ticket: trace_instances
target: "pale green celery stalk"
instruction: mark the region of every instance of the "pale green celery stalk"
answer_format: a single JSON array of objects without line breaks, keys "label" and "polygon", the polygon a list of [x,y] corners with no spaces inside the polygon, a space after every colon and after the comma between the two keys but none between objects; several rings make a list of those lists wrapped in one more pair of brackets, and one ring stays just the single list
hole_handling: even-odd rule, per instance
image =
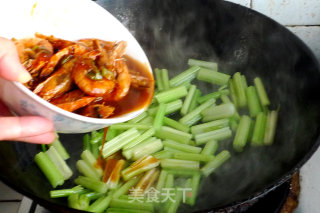
[{"label": "pale green celery stalk", "polygon": [[50,192],[50,196],[51,198],[55,198],[66,197],[72,194],[81,193],[85,191],[83,187],[81,186],[75,186],[75,187],[68,189],[51,190]]},{"label": "pale green celery stalk", "polygon": [[164,88],[162,78],[161,72],[163,72],[159,69],[157,67],[154,71],[155,75],[156,86],[158,90],[158,91],[162,91]]},{"label": "pale green celery stalk", "polygon": [[151,124],[147,124],[135,123],[131,124],[127,123],[121,123],[119,124],[112,124],[114,125],[110,126],[110,130],[127,130],[131,128],[133,128],[141,130],[146,130],[151,128],[152,126]]},{"label": "pale green celery stalk", "polygon": [[236,131],[238,127],[238,120],[240,119],[236,119],[234,115],[233,117],[232,117],[228,120],[230,120],[229,123],[230,121],[230,126],[232,130],[232,131],[236,132]]},{"label": "pale green celery stalk", "polygon": [[151,155],[156,152],[162,150],[163,146],[163,145],[160,139],[156,139],[148,143],[142,143],[135,147],[134,146],[134,150],[132,152],[132,158],[133,160],[137,160],[144,156],[149,155]]},{"label": "pale green celery stalk", "polygon": [[[232,103],[232,102],[227,95],[221,95],[220,99],[222,100],[222,103],[227,104],[228,103]],[[235,113],[233,117],[235,117],[237,120],[240,119],[239,112],[238,114],[237,109],[235,109]],[[235,107],[236,107],[236,104],[233,103]]]},{"label": "pale green celery stalk", "polygon": [[266,126],[267,116],[262,112],[261,112],[257,114],[255,123],[253,131],[253,134],[251,140],[251,145],[255,146],[259,146],[264,145],[264,138]]},{"label": "pale green celery stalk", "polygon": [[35,155],[34,160],[40,169],[49,181],[53,188],[55,188],[58,186],[63,185],[64,181],[64,177],[55,165],[50,159],[47,155],[47,154],[43,152],[39,152],[39,153]]},{"label": "pale green celery stalk", "polygon": [[196,116],[187,121],[186,121],[185,125],[189,127],[190,127],[200,122],[202,118],[202,115],[201,114],[197,114]]},{"label": "pale green celery stalk", "polygon": [[171,87],[175,87],[185,83],[187,82],[191,82],[192,80],[196,78],[197,73],[200,68],[201,67],[195,66],[193,66],[178,75],[171,79],[170,80],[169,82]]},{"label": "pale green celery stalk", "polygon": [[100,178],[103,174],[103,173],[102,169],[98,166],[97,165],[97,160],[94,156],[89,150],[86,150],[81,153],[81,159],[85,161],[88,165],[92,167],[98,175]]},{"label": "pale green celery stalk", "polygon": [[172,202],[170,203],[168,208],[166,212],[169,213],[176,213],[180,204],[182,201],[183,193],[182,195],[183,191],[179,190],[176,187],[175,191],[175,195],[174,198],[173,198],[175,202]]},{"label": "pale green celery stalk", "polygon": [[257,77],[254,79],[254,83],[260,100],[260,102],[262,106],[266,106],[270,105],[270,102],[264,86],[262,81],[261,78]]},{"label": "pale green celery stalk", "polygon": [[188,92],[185,86],[178,86],[165,91],[159,93],[155,95],[155,97],[159,104],[160,103],[167,103],[181,98],[186,96]]},{"label": "pale green celery stalk", "polygon": [[191,86],[186,97],[184,101],[181,109],[180,112],[181,115],[186,115],[188,113],[190,106],[191,102],[194,97],[196,89],[197,89],[195,85],[191,85]]},{"label": "pale green celery stalk", "polygon": [[95,144],[91,144],[91,151],[95,158],[98,158],[99,156],[99,149],[100,143],[93,143]]},{"label": "pale green celery stalk", "polygon": [[120,188],[116,190],[112,196],[114,198],[118,198],[122,195],[123,195],[127,194],[132,187],[134,187],[139,180],[139,178],[137,177],[133,177],[135,178],[132,178],[123,184]]},{"label": "pale green celery stalk", "polygon": [[146,117],[140,121],[138,122],[141,124],[151,124],[152,126],[154,119],[152,116],[148,116]]},{"label": "pale green celery stalk", "polygon": [[144,144],[148,144],[153,142],[154,141],[159,140],[155,137],[150,137],[144,140],[140,143],[135,146],[128,149],[123,149],[122,154],[125,158],[129,160],[130,158],[131,160],[133,156],[133,152],[138,149],[137,148],[137,147],[139,148],[142,143],[142,145]]},{"label": "pale green celery stalk", "polygon": [[139,136],[123,147],[123,150],[126,150],[131,148],[139,144],[143,141],[151,137],[155,134],[155,132],[154,128],[151,128],[149,129],[144,132]]},{"label": "pale green celery stalk", "polygon": [[154,211],[154,207],[152,203],[147,202],[143,202],[128,200],[121,199],[115,198],[114,197],[111,201],[110,206],[112,208],[118,208],[135,209],[141,211],[149,211],[153,212]]},{"label": "pale green celery stalk", "polygon": [[266,123],[266,127],[264,139],[264,144],[267,145],[271,145],[273,143],[276,130],[277,123],[278,117],[278,111],[269,111],[268,114]]},{"label": "pale green celery stalk", "polygon": [[90,139],[91,144],[101,143],[100,142],[102,141],[103,137],[103,132],[96,131],[92,131],[91,134],[91,141]]},{"label": "pale green celery stalk", "polygon": [[215,99],[210,99],[208,100],[204,103],[200,105],[192,111],[187,114],[180,119],[179,122],[186,125],[188,122],[189,121],[198,116],[199,116],[200,113],[207,108],[215,104]]},{"label": "pale green celery stalk", "polygon": [[245,90],[246,90],[248,86],[247,81],[245,75],[241,75],[242,84]]},{"label": "pale green celery stalk", "polygon": [[230,128],[231,127],[225,127],[223,128],[203,133],[196,134],[194,135],[196,144],[198,145],[206,143],[212,140],[223,140],[231,137],[232,136],[232,132]]},{"label": "pale green celery stalk", "polygon": [[160,103],[153,122],[153,127],[156,131],[163,126],[163,120],[165,115],[166,109],[166,104],[162,103]]},{"label": "pale green celery stalk", "polygon": [[214,70],[218,70],[218,64],[214,62],[210,62],[196,59],[190,59],[192,58],[188,59],[188,62],[187,62],[189,66],[197,66],[210,69]]},{"label": "pale green celery stalk", "polygon": [[46,152],[47,155],[50,159],[53,162],[60,172],[64,177],[65,180],[69,179],[72,175],[73,173],[69,166],[67,164],[62,158],[56,150],[54,146],[51,146]]},{"label": "pale green celery stalk", "polygon": [[143,112],[138,116],[126,122],[129,123],[137,123],[149,115],[148,114],[145,110],[144,112]]},{"label": "pale green celery stalk", "polygon": [[214,155],[216,151],[218,148],[218,142],[216,140],[212,140],[208,142],[207,142],[204,147],[201,153],[201,154],[206,155]]},{"label": "pale green celery stalk", "polygon": [[229,90],[225,89],[223,90],[222,90],[210,93],[206,95],[199,97],[197,101],[200,105],[201,104],[207,101],[208,100],[214,98],[212,99],[216,99],[220,98],[221,95],[227,95],[229,94]]},{"label": "pale green celery stalk", "polygon": [[108,189],[107,184],[104,184],[106,183],[100,181],[93,178],[81,176],[80,176],[74,180],[76,184],[80,185],[88,189],[90,189],[97,192],[106,193]]},{"label": "pale green celery stalk", "polygon": [[206,122],[230,117],[234,115],[236,111],[235,106],[231,103],[226,103],[228,104],[223,104],[207,108],[201,112],[203,118],[202,119],[203,122]]},{"label": "pale green celery stalk", "polygon": [[192,137],[192,135],[188,133],[174,129],[170,127],[164,126],[163,126],[157,131],[156,132],[156,137],[157,137],[164,140],[169,139],[176,141],[181,143],[188,144]]},{"label": "pale green celery stalk", "polygon": [[199,89],[196,89],[193,99],[191,101],[188,111],[188,113],[195,109],[198,105],[198,100],[200,97],[202,93],[201,92]]},{"label": "pale green celery stalk", "polygon": [[95,171],[95,169],[88,164],[83,160],[78,160],[76,163],[76,167],[79,172],[85,176],[88,177],[92,178],[96,180],[100,180],[100,178],[99,174]]},{"label": "pale green celery stalk", "polygon": [[164,150],[169,152],[172,153],[172,157],[174,153],[184,153],[186,152],[170,147],[164,146]]},{"label": "pale green celery stalk", "polygon": [[189,132],[190,128],[189,127],[185,125],[180,123],[177,121],[167,117],[164,117],[163,119],[164,125],[168,126],[181,131],[185,132]]},{"label": "pale green celery stalk", "polygon": [[[166,110],[165,114],[167,115],[177,111],[181,109],[183,103],[181,99],[176,100],[171,102],[166,103]],[[156,115],[155,114],[158,109],[158,106],[154,107],[148,109],[148,114],[152,115]]]},{"label": "pale green celery stalk", "polygon": [[186,202],[188,204],[192,206],[196,205],[195,204],[198,192],[201,179],[201,174],[196,174],[192,176],[191,183],[191,188],[192,192],[190,197],[187,197]]},{"label": "pale green celery stalk", "polygon": [[106,195],[105,193],[96,192],[92,191],[89,192],[83,194],[85,195],[85,196],[89,198],[90,202],[91,201],[97,200],[97,199]]},{"label": "pale green celery stalk", "polygon": [[166,69],[162,69],[161,71],[161,75],[162,79],[160,80],[162,80],[162,84],[164,88],[164,90],[168,90],[170,87],[169,81],[168,70]]},{"label": "pale green celery stalk", "polygon": [[165,170],[167,172],[169,173],[167,174],[171,174],[177,177],[190,177],[194,175],[199,175],[197,174],[201,175],[200,170],[184,170],[178,169],[180,170],[172,169],[162,169]]},{"label": "pale green celery stalk", "polygon": [[167,174],[166,180],[165,183],[165,188],[173,188],[174,186],[174,175],[172,174]]},{"label": "pale green celery stalk", "polygon": [[236,72],[233,76],[233,80],[235,91],[237,96],[238,106],[242,108],[243,107],[247,106],[247,102],[245,90],[242,80],[241,74],[238,72]]},{"label": "pale green celery stalk", "polygon": [[[191,192],[191,197],[192,195],[192,182],[192,178],[188,178],[187,180],[186,178],[185,185],[185,190],[187,190],[187,194],[189,192],[189,193]],[[185,197],[184,195],[184,200],[182,202],[185,204],[187,204],[189,196]],[[189,190],[190,190],[191,190],[190,192]]]},{"label": "pale green celery stalk", "polygon": [[164,142],[163,140],[163,145],[167,147],[168,147],[179,150],[183,152],[193,153],[197,154],[201,152],[202,149],[199,147],[197,147],[185,144],[182,144],[178,142],[176,142],[172,140],[165,140]]},{"label": "pale green celery stalk", "polygon": [[208,82],[214,84],[220,85],[224,85],[227,84],[230,78],[230,75],[219,72],[217,70],[213,70],[205,68],[200,68],[200,69],[197,74],[197,79],[203,81]]},{"label": "pale green celery stalk", "polygon": [[160,192],[163,190],[161,189],[165,187],[165,186],[168,173],[166,170],[161,170],[156,186],[156,189]]},{"label": "pale green celery stalk", "polygon": [[157,152],[152,155],[158,159],[171,158],[173,157],[173,153],[168,150],[164,150]]},{"label": "pale green celery stalk", "polygon": [[233,148],[237,151],[242,151],[246,144],[248,140],[249,132],[250,132],[251,120],[249,116],[245,115],[244,115],[242,116],[241,116],[239,124],[234,138],[233,144]]},{"label": "pale green celery stalk", "polygon": [[50,147],[50,146],[54,146],[56,150],[64,160],[66,160],[70,158],[70,156],[66,150],[65,148],[60,141],[58,136],[57,136],[54,141],[53,143],[47,145]]},{"label": "pale green celery stalk", "polygon": [[259,99],[255,86],[250,86],[246,89],[246,93],[248,102],[248,106],[251,118],[252,117],[256,117],[259,112],[262,112],[262,108],[261,108]]},{"label": "pale green celery stalk", "polygon": [[122,133],[111,140],[104,144],[102,152],[103,157],[105,158],[121,149],[126,145],[139,136],[140,134],[137,129],[133,128]]},{"label": "pale green celery stalk", "polygon": [[138,175],[142,173],[158,166],[159,166],[160,162],[158,159],[152,156],[146,156],[138,160],[133,163],[128,167],[124,169],[121,173],[124,180],[127,181],[131,178]]},{"label": "pale green celery stalk", "polygon": [[68,206],[71,208],[81,210],[86,210],[89,206],[89,204],[90,200],[84,195],[75,194],[71,194],[70,196],[69,194],[68,201]]},{"label": "pale green celery stalk", "polygon": [[191,129],[191,133],[195,135],[196,134],[202,133],[206,132],[223,128],[228,126],[229,124],[229,119],[221,119],[217,120],[209,122],[196,125],[193,126],[189,129]]},{"label": "pale green celery stalk", "polygon": [[85,134],[83,138],[83,150],[91,150],[90,137],[90,135],[89,134]]},{"label": "pale green celery stalk", "polygon": [[232,100],[232,101],[236,107],[239,107],[239,102],[236,92],[236,90],[233,79],[230,79],[229,82],[230,93]]},{"label": "pale green celery stalk", "polygon": [[201,168],[201,170],[204,176],[208,176],[224,163],[224,162],[228,160],[231,156],[230,152],[226,150],[224,150],[222,151],[214,157],[214,159],[206,164],[206,165]]},{"label": "pale green celery stalk", "polygon": [[200,163],[197,161],[184,160],[174,159],[161,159],[160,161],[161,167],[165,169],[190,170],[199,170],[200,166]]},{"label": "pale green celery stalk", "polygon": [[119,134],[119,131],[115,129],[112,129],[108,128],[107,133],[105,140],[108,141],[109,141],[115,137]]},{"label": "pale green celery stalk", "polygon": [[108,207],[112,199],[112,196],[110,195],[106,196],[104,196],[99,198],[91,204],[87,210],[89,212],[101,212],[105,211]]},{"label": "pale green celery stalk", "polygon": [[195,161],[207,162],[212,160],[215,157],[211,155],[198,154],[192,153],[174,153],[174,159],[186,160]]}]

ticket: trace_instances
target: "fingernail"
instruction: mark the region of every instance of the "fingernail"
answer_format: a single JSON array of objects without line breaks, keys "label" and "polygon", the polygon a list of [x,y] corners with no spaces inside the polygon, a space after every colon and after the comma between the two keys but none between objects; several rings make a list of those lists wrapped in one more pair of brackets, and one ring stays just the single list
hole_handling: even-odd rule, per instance
[{"label": "fingernail", "polygon": [[31,75],[27,72],[25,70],[24,72],[20,72],[19,76],[18,77],[18,81],[22,83],[26,83],[32,79]]}]

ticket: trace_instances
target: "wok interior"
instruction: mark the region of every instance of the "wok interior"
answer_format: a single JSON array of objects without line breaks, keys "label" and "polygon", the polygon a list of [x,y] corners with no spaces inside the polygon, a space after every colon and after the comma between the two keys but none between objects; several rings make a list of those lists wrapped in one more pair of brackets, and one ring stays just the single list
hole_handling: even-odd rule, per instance
[{"label": "wok interior", "polygon": [[[144,48],[153,68],[167,68],[171,77],[187,68],[186,64],[188,58],[194,58],[219,62],[219,70],[230,74],[239,71],[247,76],[248,83],[252,84],[253,77],[259,76],[262,78],[274,108],[280,107],[278,127],[274,144],[269,147],[247,147],[243,153],[232,153],[232,158],[208,178],[204,179],[200,187],[197,203],[193,208],[186,206],[180,206],[180,212],[189,212],[215,208],[232,204],[251,197],[287,177],[296,167],[301,165],[313,152],[319,144],[318,138],[320,130],[320,86],[319,67],[314,57],[306,46],[291,33],[283,27],[269,19],[253,11],[231,3],[216,1],[169,1],[118,0],[114,1],[97,1],[126,25]],[[33,162],[33,156],[40,151],[39,146],[21,143],[0,143],[0,158],[1,178],[12,187],[34,198],[37,197],[53,203],[67,205],[64,199],[50,199],[48,193],[52,188]],[[61,140],[71,155],[69,164],[75,172],[75,161],[80,158],[82,146],[82,135],[60,135]],[[204,93],[209,93],[215,87],[204,83],[198,85]],[[219,149],[231,148],[231,141],[219,142]],[[69,187],[73,186],[73,180],[69,180],[64,187]],[[73,177],[78,176],[76,171]]]}]

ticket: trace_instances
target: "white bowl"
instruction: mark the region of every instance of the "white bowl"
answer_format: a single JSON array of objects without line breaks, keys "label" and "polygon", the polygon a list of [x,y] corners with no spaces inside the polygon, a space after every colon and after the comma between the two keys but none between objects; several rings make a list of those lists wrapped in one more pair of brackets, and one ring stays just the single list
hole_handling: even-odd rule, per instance
[{"label": "white bowl", "polygon": [[[111,41],[118,41],[122,40],[127,41],[128,45],[125,53],[146,65],[152,74],[152,70],[150,64],[142,48],[126,28],[114,17],[108,12],[98,5],[90,0],[13,0],[0,3],[0,20],[7,20],[0,23],[0,36],[10,39],[17,38],[32,37],[37,32],[69,40],[75,40],[83,38],[96,38]],[[82,133],[100,129],[113,124],[123,122],[131,119],[142,113],[146,107],[115,118],[105,119],[92,118],[83,116],[63,110],[42,99],[18,82],[9,82],[0,78],[0,97],[9,108],[18,115],[37,115],[45,117],[53,121],[57,132],[65,133]]]}]

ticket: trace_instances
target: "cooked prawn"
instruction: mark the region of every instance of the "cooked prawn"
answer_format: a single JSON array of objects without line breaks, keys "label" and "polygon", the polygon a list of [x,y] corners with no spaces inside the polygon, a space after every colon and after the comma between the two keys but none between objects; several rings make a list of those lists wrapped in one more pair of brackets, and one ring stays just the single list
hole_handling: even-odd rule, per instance
[{"label": "cooked prawn", "polygon": [[50,42],[52,45],[55,51],[56,53],[56,51],[60,51],[60,50],[72,45],[76,43],[75,42],[62,39],[58,38],[55,37],[51,35],[51,36],[44,35],[39,33],[35,33],[35,36],[38,38],[44,39]]},{"label": "cooked prawn", "polygon": [[80,114],[88,117],[101,118],[105,118],[110,117],[113,113],[115,109],[115,108],[111,106],[107,106],[103,104],[92,104],[94,105],[90,105],[86,106]]},{"label": "cooked prawn", "polygon": [[75,84],[85,93],[92,96],[102,96],[109,93],[114,90],[115,84],[114,80],[105,78],[106,77],[100,76],[103,78],[94,80],[95,79],[90,78],[89,75],[98,71],[98,69],[95,65],[93,60],[89,58],[84,58],[82,59],[77,61],[73,70],[72,74]]},{"label": "cooked prawn", "polygon": [[37,86],[34,90],[33,92],[37,94],[45,100],[50,100],[55,97],[58,97],[71,89],[72,85],[72,76],[71,78],[72,71],[74,64],[75,59],[72,59],[61,66],[57,71],[44,81],[38,85]]},{"label": "cooked prawn", "polygon": [[14,44],[15,43],[19,56],[21,62],[25,67],[33,76],[37,76],[38,72],[48,63],[53,53],[53,48],[52,46],[47,40],[39,38],[26,38],[22,39],[18,39],[20,40],[13,39]]}]

